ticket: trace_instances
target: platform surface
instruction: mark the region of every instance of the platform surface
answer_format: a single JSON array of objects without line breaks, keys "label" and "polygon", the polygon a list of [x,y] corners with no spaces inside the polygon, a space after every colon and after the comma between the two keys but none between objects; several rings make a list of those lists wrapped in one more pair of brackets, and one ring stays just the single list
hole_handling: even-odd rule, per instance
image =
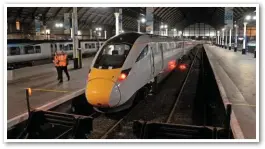
[{"label": "platform surface", "polygon": [[[204,47],[210,62],[213,68],[213,70],[219,79],[225,91],[227,98],[232,104],[232,108],[234,112],[236,118],[244,136],[244,138],[249,139],[256,139],[256,60],[251,52],[245,55],[242,55],[241,52],[235,52],[232,50],[225,49],[218,47],[210,45],[205,44]],[[220,84],[217,85],[220,86]]]},{"label": "platform surface", "polygon": [[[78,94],[82,94],[84,92],[86,81],[88,71],[91,63],[94,57],[90,57],[83,60],[83,68],[75,70],[71,67],[68,68],[71,80],[67,82],[67,78],[64,72],[63,75],[64,82],[60,85],[57,80],[57,74],[54,66],[47,64],[46,67],[53,67],[54,71],[37,76],[22,79],[18,81],[12,83],[8,83],[7,88],[7,114],[8,126],[12,125],[18,122],[9,122],[14,121],[27,112],[25,88],[32,88],[32,96],[30,96],[30,105],[32,109],[37,108],[44,107],[52,107],[52,104],[58,104],[56,100],[61,100],[60,102],[64,100],[70,100],[67,98],[73,98],[73,96],[78,96]],[[21,117],[19,121],[22,121]],[[41,66],[44,67],[46,66]]]}]

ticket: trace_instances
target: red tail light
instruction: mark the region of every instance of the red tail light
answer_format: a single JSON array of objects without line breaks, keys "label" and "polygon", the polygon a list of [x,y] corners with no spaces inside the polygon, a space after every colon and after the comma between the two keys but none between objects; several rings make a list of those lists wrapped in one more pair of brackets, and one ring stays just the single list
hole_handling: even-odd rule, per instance
[{"label": "red tail light", "polygon": [[180,64],[182,65],[179,65],[179,69],[182,70],[186,70],[187,68],[188,67],[184,64]]},{"label": "red tail light", "polygon": [[124,80],[127,76],[125,73],[121,73],[118,79],[120,81]]},{"label": "red tail light", "polygon": [[174,70],[172,69],[176,68],[176,62],[177,61],[173,60],[168,62],[168,66],[169,70]]},{"label": "red tail light", "polygon": [[123,70],[122,69],[120,76],[118,77],[118,81],[122,81],[126,79],[129,74],[129,73],[131,69],[131,68]]}]

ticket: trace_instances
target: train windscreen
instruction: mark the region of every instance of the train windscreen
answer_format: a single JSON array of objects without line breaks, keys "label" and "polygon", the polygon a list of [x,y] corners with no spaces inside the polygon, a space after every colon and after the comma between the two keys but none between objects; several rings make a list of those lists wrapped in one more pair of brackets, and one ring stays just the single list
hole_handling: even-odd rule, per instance
[{"label": "train windscreen", "polygon": [[118,68],[122,67],[123,64],[131,48],[131,45],[125,44],[107,44],[109,45],[105,45],[100,52],[94,65],[95,68],[99,68],[101,67],[103,69],[107,69],[110,67],[114,68]]}]

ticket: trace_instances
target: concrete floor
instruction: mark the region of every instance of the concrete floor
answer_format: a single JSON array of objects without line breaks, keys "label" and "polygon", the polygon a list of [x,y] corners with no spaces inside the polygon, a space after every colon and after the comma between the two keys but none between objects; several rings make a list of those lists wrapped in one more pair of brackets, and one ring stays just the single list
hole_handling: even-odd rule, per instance
[{"label": "concrete floor", "polygon": [[232,103],[232,108],[245,137],[245,138],[250,139],[256,139],[256,60],[251,52],[245,55],[242,55],[241,52],[235,52],[232,50],[225,49],[214,46],[205,45],[205,49],[208,57],[212,64],[223,86],[229,101]]},{"label": "concrete floor", "polygon": [[[27,110],[25,95],[25,88],[32,88],[32,96],[30,96],[30,105],[32,109],[40,107],[44,105],[60,99],[65,96],[68,96],[85,88],[86,80],[88,71],[91,63],[94,57],[83,59],[83,68],[81,69],[74,70],[70,67],[68,68],[71,79],[72,80],[68,81],[66,76],[64,73],[64,81],[62,84],[58,84],[57,77],[56,69],[52,66],[54,70],[50,73],[36,76],[36,75],[32,77],[23,79],[12,83],[8,83],[7,88],[7,119],[9,120],[22,114],[28,111]],[[51,67],[51,65],[47,63],[46,67]],[[46,66],[41,66],[44,67]],[[53,105],[48,105],[51,106]]]}]

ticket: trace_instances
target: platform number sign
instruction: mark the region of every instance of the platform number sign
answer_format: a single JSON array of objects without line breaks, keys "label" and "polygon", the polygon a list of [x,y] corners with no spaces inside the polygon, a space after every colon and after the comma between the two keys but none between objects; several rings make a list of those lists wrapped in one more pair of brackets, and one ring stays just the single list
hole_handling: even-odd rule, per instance
[{"label": "platform number sign", "polygon": [[231,7],[226,7],[225,10],[224,21],[226,25],[226,27],[230,27],[231,29],[233,26],[233,8]]}]

